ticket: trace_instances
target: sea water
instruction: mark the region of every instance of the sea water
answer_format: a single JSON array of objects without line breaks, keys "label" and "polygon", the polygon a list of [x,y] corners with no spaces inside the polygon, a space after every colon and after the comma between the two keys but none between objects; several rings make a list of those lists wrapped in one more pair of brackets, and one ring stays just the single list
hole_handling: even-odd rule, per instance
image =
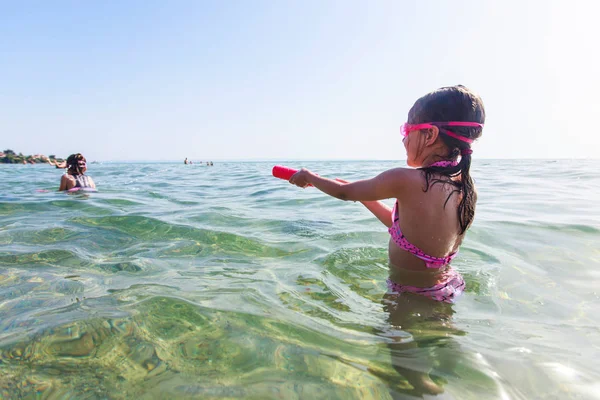
[{"label": "sea water", "polygon": [[[471,170],[479,191],[476,218],[453,265],[466,279],[466,291],[453,306],[413,300],[397,303],[386,293],[388,235],[385,227],[359,203],[338,201],[310,187],[303,190],[271,176],[272,162],[221,162],[212,166],[177,163],[91,163],[88,172],[98,185],[98,193],[57,193],[61,171],[46,165],[0,165],[0,398],[62,398],[342,399],[430,398],[435,391],[442,398],[471,399],[600,399],[600,174],[600,160],[476,160]],[[280,162],[295,167],[305,166],[322,175],[352,180],[368,178],[403,162],[381,161]],[[414,383],[424,376],[436,391]]]}]

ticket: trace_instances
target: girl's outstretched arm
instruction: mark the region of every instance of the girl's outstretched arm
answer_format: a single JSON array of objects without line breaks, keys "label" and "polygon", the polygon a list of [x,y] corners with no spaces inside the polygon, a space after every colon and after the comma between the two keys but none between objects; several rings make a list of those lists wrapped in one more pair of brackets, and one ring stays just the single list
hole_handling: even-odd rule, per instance
[{"label": "girl's outstretched arm", "polygon": [[391,198],[403,198],[409,187],[409,183],[413,180],[410,176],[411,170],[398,168],[386,171],[371,179],[357,181],[352,183],[344,184],[338,181],[333,180],[321,177],[303,168],[290,178],[289,182],[300,187],[304,187],[311,185],[329,195],[342,200],[361,201],[373,201]]},{"label": "girl's outstretched arm", "polygon": [[[362,204],[375,216],[386,226],[389,227],[392,225],[392,209],[385,204],[379,201],[361,201]],[[348,184],[351,182],[338,178],[335,180],[344,184]]]}]

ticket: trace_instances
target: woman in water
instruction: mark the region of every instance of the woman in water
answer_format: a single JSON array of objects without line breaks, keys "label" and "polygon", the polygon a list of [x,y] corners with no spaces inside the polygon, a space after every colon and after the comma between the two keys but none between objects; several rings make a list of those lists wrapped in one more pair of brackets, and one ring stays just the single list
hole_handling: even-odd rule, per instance
[{"label": "woman in water", "polygon": [[67,158],[66,164],[67,166],[67,171],[61,178],[59,191],[70,190],[75,188],[90,189],[95,189],[96,187],[92,178],[84,174],[87,169],[86,159],[82,154],[78,153],[72,154]]}]

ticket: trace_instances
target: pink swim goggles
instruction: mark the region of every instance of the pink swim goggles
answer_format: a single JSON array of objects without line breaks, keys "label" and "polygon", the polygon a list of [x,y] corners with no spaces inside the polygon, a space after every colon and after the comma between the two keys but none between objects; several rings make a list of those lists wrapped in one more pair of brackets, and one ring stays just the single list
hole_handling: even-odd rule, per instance
[{"label": "pink swim goggles", "polygon": [[[418,124],[413,124],[405,123],[401,126],[400,130],[403,136],[406,137],[412,131],[431,128],[435,126],[439,127],[442,126],[449,126],[472,127],[478,127],[483,128],[483,124],[473,122],[451,121],[446,122],[433,122]],[[458,140],[468,143],[473,143],[473,139],[461,136],[444,128],[443,133]]]}]

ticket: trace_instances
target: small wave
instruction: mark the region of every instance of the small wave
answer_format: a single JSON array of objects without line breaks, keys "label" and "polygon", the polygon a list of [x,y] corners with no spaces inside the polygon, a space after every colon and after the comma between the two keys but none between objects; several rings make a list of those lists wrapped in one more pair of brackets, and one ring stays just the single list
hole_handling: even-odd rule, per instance
[{"label": "small wave", "polygon": [[255,240],[239,235],[211,230],[201,229],[188,226],[166,223],[157,219],[141,216],[109,216],[96,218],[76,217],[69,221],[73,223],[98,228],[116,230],[139,239],[158,241],[192,240],[210,248],[215,252],[239,252],[248,255],[271,257],[280,257],[289,253],[279,249],[262,244]]}]

